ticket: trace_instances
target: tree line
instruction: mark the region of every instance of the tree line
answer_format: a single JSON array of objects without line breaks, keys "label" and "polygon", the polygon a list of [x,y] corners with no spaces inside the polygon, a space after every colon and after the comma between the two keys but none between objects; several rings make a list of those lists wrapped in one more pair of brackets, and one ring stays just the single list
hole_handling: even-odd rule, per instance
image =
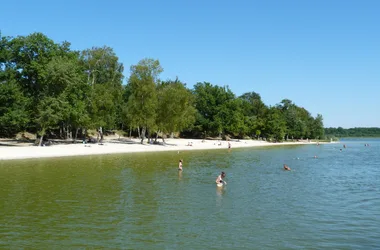
[{"label": "tree line", "polygon": [[175,134],[185,137],[202,138],[212,137],[257,138],[279,141],[286,139],[323,138],[324,134],[322,115],[313,116],[304,108],[298,106],[290,100],[285,99],[275,106],[265,105],[259,94],[253,91],[237,97],[227,86],[223,87],[206,82],[197,82],[191,90],[179,78],[163,80],[159,78],[163,70],[159,60],[145,58],[130,67],[128,78],[124,80],[124,67],[111,47],[94,47],[81,51],[72,50],[68,41],[57,43],[42,33],[34,33],[27,36],[8,37],[0,35],[0,136],[13,136],[22,130],[38,134],[41,142],[44,136],[73,140],[86,135],[89,129],[96,129],[100,135],[109,130],[121,130],[139,137],[143,143],[145,138],[169,136]]},{"label": "tree line", "polygon": [[331,127],[329,128],[325,128],[325,133],[327,137],[340,137],[338,138],[347,137],[380,137],[380,128],[376,127],[363,127],[351,128],[345,129],[341,127],[335,128]]}]

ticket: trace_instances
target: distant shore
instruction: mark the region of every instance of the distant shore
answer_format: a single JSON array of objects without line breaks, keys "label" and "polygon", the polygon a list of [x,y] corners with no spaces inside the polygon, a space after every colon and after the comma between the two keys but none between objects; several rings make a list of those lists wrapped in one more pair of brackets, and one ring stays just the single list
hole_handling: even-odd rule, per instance
[{"label": "distant shore", "polygon": [[[160,144],[140,144],[140,139],[130,139],[122,138],[118,139],[106,140],[101,144],[96,143],[92,144],[61,144],[43,147],[33,146],[28,145],[28,144],[8,146],[2,143],[0,147],[0,160],[26,159],[35,158],[63,157],[72,156],[92,155],[111,154],[133,153],[146,152],[177,151],[200,150],[223,149],[228,150],[228,141],[227,141],[192,139],[165,139],[166,144],[163,146],[160,139]],[[276,146],[287,145],[304,145],[317,144],[317,142],[306,141],[288,142],[275,143],[263,141],[251,140],[230,140],[231,150],[235,148],[254,147]]]}]

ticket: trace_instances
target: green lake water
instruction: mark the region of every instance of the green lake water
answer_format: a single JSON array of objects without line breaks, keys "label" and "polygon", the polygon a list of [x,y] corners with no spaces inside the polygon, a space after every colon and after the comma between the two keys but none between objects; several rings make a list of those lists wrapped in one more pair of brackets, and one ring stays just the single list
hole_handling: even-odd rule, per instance
[{"label": "green lake water", "polygon": [[[243,149],[182,152],[147,153],[8,161],[0,161],[0,249],[254,249],[380,249],[380,140],[354,140],[336,144]],[[221,171],[227,172],[227,186],[218,189],[214,180]],[[179,158],[184,160],[182,174],[177,171]],[[292,171],[282,171],[283,162],[288,164]],[[346,149],[342,148],[343,143],[347,145]]]}]

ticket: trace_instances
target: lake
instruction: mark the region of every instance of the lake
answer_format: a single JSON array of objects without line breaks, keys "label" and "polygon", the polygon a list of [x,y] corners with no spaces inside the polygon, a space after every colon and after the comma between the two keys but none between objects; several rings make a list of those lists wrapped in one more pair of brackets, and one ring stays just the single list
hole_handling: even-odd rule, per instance
[{"label": "lake", "polygon": [[[380,140],[346,140],[338,144],[234,149],[230,152],[223,150],[148,153],[6,161],[0,161],[0,249],[82,249],[86,248],[109,249],[380,249]],[[223,189],[216,187],[215,180],[220,171],[225,171],[227,184]],[[184,160],[182,174],[177,171],[179,158]],[[283,171],[282,167],[285,162],[293,171]],[[369,148],[363,145],[369,143]]]}]

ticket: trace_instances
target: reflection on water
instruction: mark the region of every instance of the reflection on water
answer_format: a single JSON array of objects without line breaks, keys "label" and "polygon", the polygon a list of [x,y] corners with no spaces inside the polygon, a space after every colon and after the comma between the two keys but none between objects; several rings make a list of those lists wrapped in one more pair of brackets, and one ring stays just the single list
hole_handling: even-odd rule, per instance
[{"label": "reflection on water", "polygon": [[225,192],[226,191],[226,187],[224,186],[218,187],[220,186],[216,186],[216,190],[217,196],[221,197]]},{"label": "reflection on water", "polygon": [[[226,249],[375,249],[380,246],[380,213],[380,188],[378,184],[380,177],[380,141],[371,141],[371,147],[363,147],[364,143],[345,141],[346,149],[337,144],[331,145],[244,149],[234,149],[227,153],[226,149],[198,152],[180,152],[186,166],[184,171],[178,171],[178,152],[155,153],[128,155],[115,155],[0,162],[0,248],[9,249],[32,248],[36,249],[57,248],[172,249],[205,249],[222,246]],[[215,177],[224,170],[228,177],[228,187],[215,187]],[[285,162],[293,171],[283,171],[282,166]]]},{"label": "reflection on water", "polygon": [[181,180],[182,180],[182,171],[178,171],[178,179]]}]

